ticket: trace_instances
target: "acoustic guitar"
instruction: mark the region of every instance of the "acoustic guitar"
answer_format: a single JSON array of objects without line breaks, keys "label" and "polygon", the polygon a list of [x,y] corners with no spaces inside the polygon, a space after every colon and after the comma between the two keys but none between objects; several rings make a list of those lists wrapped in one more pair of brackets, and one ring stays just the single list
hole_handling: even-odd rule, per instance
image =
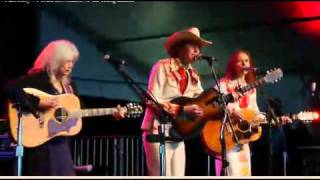
[{"label": "acoustic guitar", "polygon": [[[179,97],[172,100],[171,102],[177,104],[184,106],[185,105],[196,104],[203,109],[204,114],[202,118],[198,118],[187,116],[181,113],[176,118],[172,118],[173,129],[176,136],[183,139],[188,139],[196,135],[200,134],[201,131],[206,122],[211,120],[216,121],[220,121],[224,111],[222,107],[222,97],[228,102],[232,102],[232,98],[231,94],[225,95],[220,94],[215,88],[211,88],[203,91],[199,96],[195,98],[183,97]],[[275,68],[267,72],[265,76],[250,84],[240,88],[236,91],[242,94],[258,86],[268,83],[273,83],[277,81],[282,78],[283,74],[282,70],[279,68]]]},{"label": "acoustic guitar", "polygon": [[[266,124],[269,122],[264,118],[260,118],[265,116],[259,116],[259,113],[252,109],[248,108],[240,111],[240,118],[231,118],[231,124],[227,123],[224,131],[226,146],[227,151],[232,149],[238,144],[244,144],[258,140],[261,136],[262,130],[261,124]],[[222,122],[220,121],[208,121],[205,125],[202,131],[201,136],[202,142],[204,146],[208,151],[209,153],[216,154],[221,154],[220,131],[221,126]],[[298,120],[302,121],[306,123],[312,122],[314,120],[319,118],[318,113],[306,111],[303,111],[296,114],[288,115],[292,120]],[[280,117],[277,117],[277,121],[281,124],[292,123],[290,122],[280,122]],[[276,125],[273,120],[271,124]]]},{"label": "acoustic guitar", "polygon": [[[36,112],[39,116],[37,119],[32,113],[27,112],[23,112],[21,117],[22,125],[22,144],[26,147],[35,147],[40,145],[57,136],[71,136],[75,135],[79,133],[82,127],[82,117],[90,117],[97,116],[112,115],[118,109],[114,108],[100,108],[84,109],[80,109],[80,102],[78,97],[74,94],[70,94],[52,95],[44,92],[37,89],[31,88],[24,88],[23,90],[27,93],[36,96],[41,99],[44,99],[54,97],[58,97],[58,106],[44,111],[40,111]],[[9,102],[8,105],[8,113],[10,128],[11,133],[14,140],[17,141],[18,129],[18,121],[19,123],[18,111],[16,107],[13,103]],[[125,117],[136,117],[140,115],[143,111],[142,106],[134,103],[129,103],[123,107],[125,110]]]}]

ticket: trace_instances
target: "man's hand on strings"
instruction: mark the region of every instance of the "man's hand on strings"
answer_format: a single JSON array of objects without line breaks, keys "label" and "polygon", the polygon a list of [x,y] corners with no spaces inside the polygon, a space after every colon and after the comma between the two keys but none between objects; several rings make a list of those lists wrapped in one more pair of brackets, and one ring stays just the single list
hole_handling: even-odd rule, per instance
[{"label": "man's hand on strings", "polygon": [[292,119],[288,116],[285,115],[280,117],[279,116],[278,120],[280,124],[280,125],[284,125],[290,123],[292,123]]},{"label": "man's hand on strings", "polygon": [[238,101],[243,95],[243,94],[237,92],[233,92],[232,95],[234,101]]},{"label": "man's hand on strings", "polygon": [[194,117],[198,118],[203,116],[204,114],[203,109],[199,106],[196,104],[190,104],[192,105],[187,105],[183,106],[183,111],[184,113],[193,117]]}]

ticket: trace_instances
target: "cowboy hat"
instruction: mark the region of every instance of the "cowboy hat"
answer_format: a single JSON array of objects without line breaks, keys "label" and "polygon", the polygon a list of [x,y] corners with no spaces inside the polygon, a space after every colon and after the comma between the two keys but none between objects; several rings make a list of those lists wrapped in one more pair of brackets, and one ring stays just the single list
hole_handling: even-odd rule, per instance
[{"label": "cowboy hat", "polygon": [[190,27],[188,29],[176,32],[169,36],[165,44],[165,47],[168,53],[171,54],[171,53],[173,46],[179,42],[186,40],[188,40],[198,42],[201,48],[209,45],[213,43],[210,41],[205,40],[200,37],[200,32],[198,28],[196,27]]}]

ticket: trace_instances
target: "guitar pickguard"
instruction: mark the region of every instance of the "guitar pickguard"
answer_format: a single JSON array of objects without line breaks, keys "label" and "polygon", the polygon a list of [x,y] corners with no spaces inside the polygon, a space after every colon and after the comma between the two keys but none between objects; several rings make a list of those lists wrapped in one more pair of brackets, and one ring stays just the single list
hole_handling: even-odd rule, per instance
[{"label": "guitar pickguard", "polygon": [[52,119],[51,118],[48,122],[48,136],[51,137],[52,137],[61,132],[69,132],[72,127],[75,127],[79,119],[80,118],[74,117],[73,117],[62,123],[58,123],[56,120]]}]

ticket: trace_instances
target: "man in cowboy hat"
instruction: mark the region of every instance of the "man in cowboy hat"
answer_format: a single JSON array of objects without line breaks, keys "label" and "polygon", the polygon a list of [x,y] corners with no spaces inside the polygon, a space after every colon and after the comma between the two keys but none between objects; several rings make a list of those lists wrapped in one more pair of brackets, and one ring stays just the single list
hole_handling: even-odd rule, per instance
[{"label": "man in cowboy hat", "polygon": [[[195,27],[192,27],[185,30],[176,32],[169,36],[165,44],[165,48],[170,57],[168,58],[158,60],[154,65],[151,71],[149,78],[148,89],[153,94],[156,99],[172,117],[176,117],[180,111],[187,115],[195,117],[199,117],[203,116],[203,110],[196,104],[181,106],[169,102],[173,99],[181,96],[190,97],[197,97],[203,90],[198,72],[190,65],[200,57],[201,49],[213,43],[201,38],[199,29]],[[145,151],[148,170],[148,175],[160,176],[160,163],[159,142],[152,141],[150,137],[154,137],[159,133],[158,129],[160,120],[152,107],[148,106],[146,110],[144,118],[141,127],[143,131],[143,142]],[[165,170],[167,176],[185,176],[185,145],[183,140],[171,139],[169,131],[172,126],[173,125],[169,122],[165,124],[164,133],[166,137],[165,148],[166,159]]]}]

